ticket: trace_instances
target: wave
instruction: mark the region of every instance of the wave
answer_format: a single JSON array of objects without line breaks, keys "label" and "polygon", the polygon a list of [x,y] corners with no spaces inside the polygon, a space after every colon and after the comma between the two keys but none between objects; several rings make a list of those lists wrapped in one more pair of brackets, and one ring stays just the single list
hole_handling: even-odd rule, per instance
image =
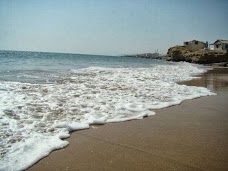
[{"label": "wave", "polygon": [[0,170],[22,170],[27,168],[36,162],[41,158],[46,156],[52,151],[67,146],[68,142],[64,139],[70,136],[69,133],[76,130],[89,128],[91,124],[103,124],[111,122],[118,122],[136,119],[141,119],[155,114],[154,109],[158,109],[174,105],[180,104],[183,100],[196,98],[216,94],[207,89],[202,87],[196,87],[176,84],[177,82],[197,78],[193,75],[205,72],[207,70],[190,64],[184,63],[179,63],[175,65],[159,65],[149,68],[113,68],[93,67],[76,70],[72,70],[63,75],[54,82],[50,84],[35,84],[0,81],[0,122],[1,126],[0,137],[1,155],[0,166]]}]

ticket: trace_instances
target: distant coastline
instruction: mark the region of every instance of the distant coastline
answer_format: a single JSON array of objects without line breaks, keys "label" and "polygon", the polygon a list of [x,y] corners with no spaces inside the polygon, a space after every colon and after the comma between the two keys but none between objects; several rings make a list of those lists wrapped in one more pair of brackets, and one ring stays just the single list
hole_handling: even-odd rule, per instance
[{"label": "distant coastline", "polygon": [[141,58],[156,59],[162,59],[160,60],[164,59],[165,60],[166,59],[166,55],[158,54],[160,53],[157,52],[153,53],[149,53],[135,54],[122,55],[122,57],[132,57]]}]

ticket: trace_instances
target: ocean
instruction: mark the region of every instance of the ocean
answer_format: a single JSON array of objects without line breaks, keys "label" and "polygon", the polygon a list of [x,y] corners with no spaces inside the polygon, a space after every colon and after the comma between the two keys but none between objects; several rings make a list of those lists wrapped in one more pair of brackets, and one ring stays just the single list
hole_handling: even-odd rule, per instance
[{"label": "ocean", "polygon": [[200,66],[182,62],[176,63],[151,59],[111,56],[87,55],[75,54],[35,52],[0,51],[0,142],[0,170],[24,170],[54,150],[66,147],[68,143],[65,139],[70,136],[70,132],[82,129],[88,129],[91,125],[125,121],[136,119],[142,119],[148,116],[155,115],[154,109],[158,109],[180,104],[183,100],[192,99],[204,96],[213,95],[215,94],[206,88],[182,85],[177,84],[177,82],[194,79],[198,79],[196,75],[206,72],[207,68]]}]

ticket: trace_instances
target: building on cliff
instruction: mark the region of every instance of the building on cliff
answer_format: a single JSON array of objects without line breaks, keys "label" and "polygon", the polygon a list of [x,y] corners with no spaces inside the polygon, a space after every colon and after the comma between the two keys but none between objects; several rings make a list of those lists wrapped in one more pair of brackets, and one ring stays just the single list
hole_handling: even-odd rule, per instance
[{"label": "building on cliff", "polygon": [[221,39],[217,40],[213,43],[214,47],[214,50],[217,51],[224,52],[224,53],[228,52],[228,40],[219,40]]},{"label": "building on cliff", "polygon": [[207,49],[208,47],[208,43],[207,42],[205,43],[201,41],[195,40],[191,40],[193,41],[187,41],[183,43],[184,45],[185,46],[189,49],[193,51],[196,51],[202,49]]}]

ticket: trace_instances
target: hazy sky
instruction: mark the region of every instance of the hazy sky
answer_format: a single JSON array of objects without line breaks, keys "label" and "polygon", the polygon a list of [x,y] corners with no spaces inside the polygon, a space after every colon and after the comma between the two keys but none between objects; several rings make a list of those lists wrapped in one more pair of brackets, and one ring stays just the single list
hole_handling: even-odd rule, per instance
[{"label": "hazy sky", "polygon": [[211,43],[218,39],[228,39],[228,0],[60,0],[0,0],[0,49],[15,50],[44,51],[77,53],[96,54],[107,54],[114,55],[147,52],[154,52],[156,48],[161,53],[166,53],[168,48],[177,44],[181,44],[186,40],[199,39]]}]

